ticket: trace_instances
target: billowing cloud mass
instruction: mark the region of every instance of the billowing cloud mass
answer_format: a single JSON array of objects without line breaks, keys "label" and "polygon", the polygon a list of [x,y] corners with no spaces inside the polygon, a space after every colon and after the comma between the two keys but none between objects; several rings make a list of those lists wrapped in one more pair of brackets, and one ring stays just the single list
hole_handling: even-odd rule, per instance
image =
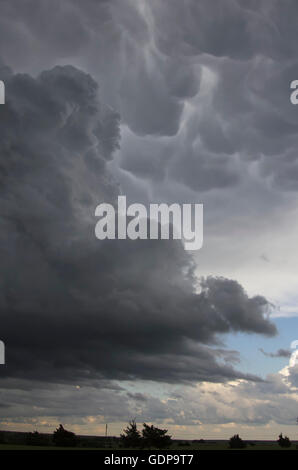
[{"label": "billowing cloud mass", "polygon": [[[6,105],[0,107],[0,277],[1,340],[5,341],[7,364],[0,369],[0,417],[22,423],[42,417],[60,417],[84,426],[95,413],[100,420],[121,421],[135,415],[140,420],[169,420],[176,425],[235,423],[265,424],[272,420],[289,424],[295,400],[295,375],[292,368],[286,378],[278,374],[264,375],[242,369],[241,354],[227,340],[237,333],[271,338],[277,336],[277,329],[270,317],[275,294],[292,292],[297,280],[295,247],[298,230],[292,219],[297,206],[297,111],[290,101],[290,82],[298,78],[296,17],[298,6],[296,0],[213,0],[137,0],[40,1],[2,0],[0,28],[0,79],[6,82]],[[95,223],[94,208],[101,202],[114,202],[120,193],[137,202],[204,202],[204,248],[192,258],[179,241],[98,241],[94,234]],[[290,356],[284,346],[269,354],[264,346],[265,360]],[[163,385],[164,397],[158,392],[143,392],[148,387]],[[244,397],[243,407],[234,407],[238,396]],[[53,393],[59,400],[53,404]],[[261,290],[266,285],[269,295]]]},{"label": "billowing cloud mass", "polygon": [[118,144],[119,125],[118,116],[99,101],[96,84],[91,77],[72,67],[58,67],[42,73],[35,79],[27,75],[7,73],[8,104],[1,109],[1,160],[2,242],[1,267],[3,283],[1,292],[2,336],[8,347],[7,366],[2,375],[71,380],[90,377],[130,379],[137,378],[167,381],[202,380],[220,381],[240,376],[229,364],[218,365],[217,360],[224,353],[206,346],[220,344],[218,335],[234,331],[274,335],[277,329],[267,318],[269,304],[264,297],[249,298],[237,282],[221,278],[207,278],[201,282],[202,291],[196,294],[193,273],[193,263],[179,242],[144,241],[134,242],[113,241],[99,242],[94,235],[94,211],[98,202],[112,200],[118,188],[107,173],[106,162]]}]

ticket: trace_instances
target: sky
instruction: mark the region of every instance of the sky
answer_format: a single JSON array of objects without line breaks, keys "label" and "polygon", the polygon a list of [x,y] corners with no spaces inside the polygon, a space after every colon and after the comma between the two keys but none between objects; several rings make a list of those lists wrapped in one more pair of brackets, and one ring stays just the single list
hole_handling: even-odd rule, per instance
[{"label": "sky", "polygon": [[[290,83],[298,78],[297,27],[298,3],[294,0],[125,0],[0,0],[0,79],[5,82],[6,103],[0,107],[0,276],[1,338],[6,346],[6,364],[0,366],[0,429],[52,432],[60,423],[76,433],[102,435],[108,422],[110,434],[117,436],[130,419],[166,427],[175,438],[228,438],[237,432],[245,438],[276,439],[280,431],[297,438],[298,394],[298,365],[290,365],[292,342],[298,339],[298,268],[298,164],[297,149],[298,108],[290,102]],[[181,240],[98,240],[95,236],[95,207],[101,203],[115,203],[119,195],[125,195],[129,203],[204,204],[204,245],[199,251],[186,251]]]}]

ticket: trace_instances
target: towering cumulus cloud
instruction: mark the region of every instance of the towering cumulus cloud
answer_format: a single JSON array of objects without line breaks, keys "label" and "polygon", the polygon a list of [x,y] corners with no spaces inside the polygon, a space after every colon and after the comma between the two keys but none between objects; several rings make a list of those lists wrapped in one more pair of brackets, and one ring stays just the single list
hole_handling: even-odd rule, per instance
[{"label": "towering cumulus cloud", "polygon": [[191,259],[179,241],[97,241],[94,235],[94,208],[98,201],[114,201],[118,188],[109,175],[105,164],[119,144],[119,116],[100,102],[97,85],[91,77],[75,68],[66,66],[43,72],[36,78],[7,71],[7,105],[1,108],[1,279],[1,334],[7,345],[7,368],[0,370],[3,376],[50,380],[68,380],[93,378],[126,379],[138,378],[164,381],[223,380],[245,376],[228,365],[219,365],[216,358],[224,353],[207,345],[219,344],[219,334],[235,331],[273,335],[276,329],[267,317],[268,303],[263,297],[248,298],[238,282],[220,278],[208,278],[203,281],[201,293],[196,293]]}]

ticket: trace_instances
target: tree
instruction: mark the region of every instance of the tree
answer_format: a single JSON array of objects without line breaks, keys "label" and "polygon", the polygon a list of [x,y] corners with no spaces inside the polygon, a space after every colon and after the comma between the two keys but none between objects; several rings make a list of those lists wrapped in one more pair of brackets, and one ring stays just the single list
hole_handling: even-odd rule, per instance
[{"label": "tree", "polygon": [[56,446],[65,447],[76,447],[78,443],[78,439],[76,435],[72,432],[65,430],[61,423],[59,427],[59,428],[56,429],[53,434],[53,441]]},{"label": "tree", "polygon": [[233,436],[232,436],[229,441],[229,447],[232,449],[242,449],[246,447],[246,443],[242,440],[238,434],[237,434]]},{"label": "tree", "polygon": [[151,426],[144,423],[144,427],[142,431],[142,441],[143,447],[155,447],[159,449],[163,449],[170,446],[172,442],[171,436],[165,434],[169,431],[165,429],[160,429],[152,425]]},{"label": "tree", "polygon": [[284,448],[287,448],[291,446],[291,442],[288,436],[283,437],[282,432],[279,436],[279,437],[278,441],[277,441],[280,446]]},{"label": "tree", "polygon": [[126,429],[124,429],[122,434],[120,434],[120,438],[122,443],[124,447],[131,447],[135,448],[141,446],[141,435],[137,428],[137,426],[135,420],[133,420],[129,422],[129,424]]}]

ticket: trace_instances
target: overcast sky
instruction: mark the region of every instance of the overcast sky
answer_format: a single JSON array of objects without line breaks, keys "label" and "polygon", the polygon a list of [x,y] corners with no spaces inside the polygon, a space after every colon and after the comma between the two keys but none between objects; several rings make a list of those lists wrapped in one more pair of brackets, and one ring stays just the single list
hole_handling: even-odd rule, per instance
[{"label": "overcast sky", "polygon": [[[0,429],[51,431],[60,423],[80,434],[103,434],[106,422],[116,436],[126,422],[132,419],[166,425],[175,437],[228,437],[236,432],[246,437],[275,439],[281,430],[295,438],[297,409],[298,366],[288,367],[292,341],[298,339],[297,248],[298,227],[298,108],[290,102],[290,82],[298,79],[297,32],[298,1],[294,0],[87,0],[0,0],[0,78],[6,85],[6,104],[0,107],[0,238],[1,312],[0,337],[6,344],[6,366],[0,366]],[[95,236],[95,207],[102,202],[114,203],[119,194],[126,195],[129,202],[204,203],[204,247],[196,252],[187,252],[179,240],[98,241]]]}]

